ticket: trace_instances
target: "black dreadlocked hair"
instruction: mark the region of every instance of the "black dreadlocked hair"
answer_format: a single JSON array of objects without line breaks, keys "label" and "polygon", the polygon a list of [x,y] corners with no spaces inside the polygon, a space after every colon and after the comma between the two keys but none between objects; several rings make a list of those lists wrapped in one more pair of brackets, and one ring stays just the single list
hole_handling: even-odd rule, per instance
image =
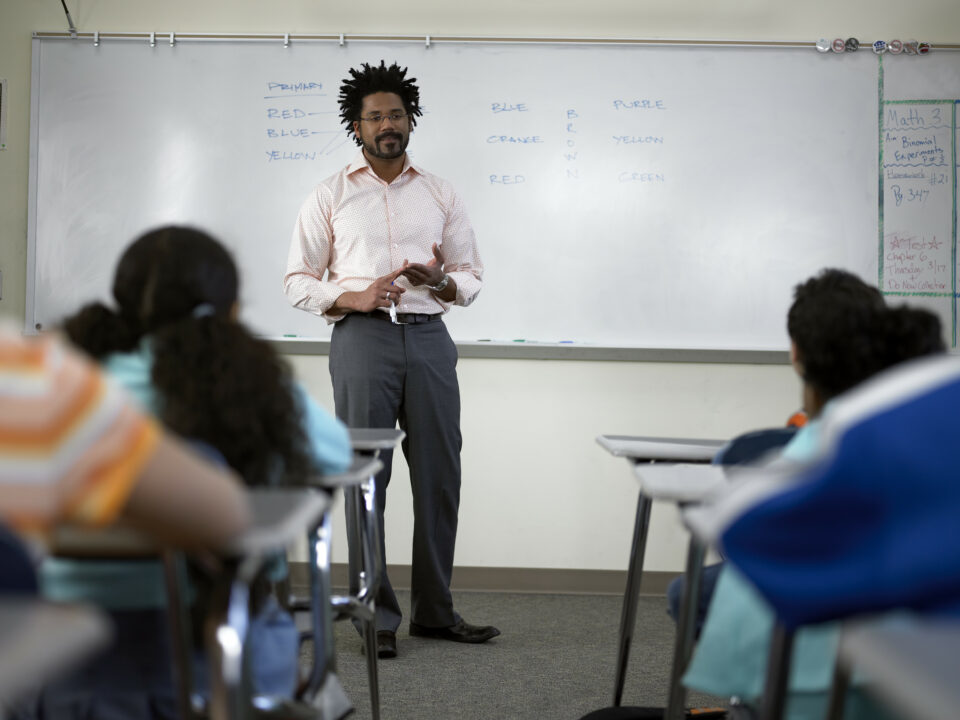
[{"label": "black dreadlocked hair", "polygon": [[353,79],[345,78],[340,88],[339,100],[341,121],[358,146],[362,144],[361,140],[354,131],[353,123],[359,119],[364,97],[379,92],[393,93],[399,96],[410,119],[411,128],[416,127],[416,118],[422,115],[419,103],[419,89],[415,83],[417,78],[406,78],[407,68],[401,68],[395,63],[388,67],[382,59],[379,66],[373,66],[364,62],[359,70],[352,68],[348,70]]}]

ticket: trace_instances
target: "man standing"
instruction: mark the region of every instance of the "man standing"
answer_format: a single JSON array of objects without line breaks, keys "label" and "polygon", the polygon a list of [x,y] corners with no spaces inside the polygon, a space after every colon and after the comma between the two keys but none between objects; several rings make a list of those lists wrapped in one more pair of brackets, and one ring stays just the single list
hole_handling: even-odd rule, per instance
[{"label": "man standing", "polygon": [[[409,467],[414,506],[411,635],[480,644],[500,634],[494,626],[470,626],[454,610],[450,590],[460,491],[460,398],[456,372],[457,352],[441,318],[454,305],[468,306],[481,290],[482,268],[474,233],[460,198],[448,183],[412,163],[405,151],[421,111],[415,78],[406,78],[406,67],[364,64],[342,83],[339,99],[342,122],[362,150],[349,165],[317,186],[301,207],[293,235],[284,284],[287,298],[296,307],[322,316],[334,326],[329,357],[337,415],[351,427],[392,428],[398,423],[407,434],[402,446]],[[384,470],[377,476],[376,493],[384,571],[376,599],[378,656],[394,657],[401,610],[386,573],[382,522],[393,454],[383,454]]]}]

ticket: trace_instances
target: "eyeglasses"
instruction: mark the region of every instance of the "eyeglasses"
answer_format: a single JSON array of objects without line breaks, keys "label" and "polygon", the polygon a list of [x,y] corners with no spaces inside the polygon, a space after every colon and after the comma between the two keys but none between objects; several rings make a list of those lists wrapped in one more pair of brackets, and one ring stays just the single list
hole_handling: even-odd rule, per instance
[{"label": "eyeglasses", "polygon": [[385,118],[393,123],[397,123],[408,116],[406,113],[394,112],[386,115],[376,114],[365,117],[360,117],[359,120],[362,121],[370,122],[376,125],[381,124]]}]

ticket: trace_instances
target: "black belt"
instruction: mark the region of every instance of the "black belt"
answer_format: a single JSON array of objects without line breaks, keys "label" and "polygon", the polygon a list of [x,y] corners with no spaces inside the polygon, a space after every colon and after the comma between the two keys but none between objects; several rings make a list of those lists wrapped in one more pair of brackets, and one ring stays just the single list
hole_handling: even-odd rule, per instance
[{"label": "black belt", "polygon": [[[408,324],[418,324],[438,321],[442,318],[442,314],[398,313],[396,315],[399,323]],[[378,310],[365,313],[354,313],[354,314],[383,320],[391,322],[390,313]]]}]

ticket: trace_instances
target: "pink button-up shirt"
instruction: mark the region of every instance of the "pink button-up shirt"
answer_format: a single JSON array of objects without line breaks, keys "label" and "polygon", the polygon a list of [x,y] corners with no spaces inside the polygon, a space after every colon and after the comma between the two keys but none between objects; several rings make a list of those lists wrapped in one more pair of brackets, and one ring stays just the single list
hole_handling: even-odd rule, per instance
[{"label": "pink button-up shirt", "polygon": [[412,263],[427,263],[433,258],[431,247],[436,242],[444,255],[444,270],[457,284],[457,294],[453,303],[443,301],[426,287],[412,287],[404,276],[395,281],[406,289],[397,308],[401,313],[446,313],[452,304],[468,306],[481,290],[483,269],[474,234],[462,202],[450,183],[412,164],[407,156],[402,172],[389,185],[376,175],[361,152],[346,168],[319,184],[304,202],[294,229],[283,287],[292,306],[323,316],[332,324],[344,316],[328,312],[342,292],[363,292],[375,279],[401,267],[405,259]]}]

